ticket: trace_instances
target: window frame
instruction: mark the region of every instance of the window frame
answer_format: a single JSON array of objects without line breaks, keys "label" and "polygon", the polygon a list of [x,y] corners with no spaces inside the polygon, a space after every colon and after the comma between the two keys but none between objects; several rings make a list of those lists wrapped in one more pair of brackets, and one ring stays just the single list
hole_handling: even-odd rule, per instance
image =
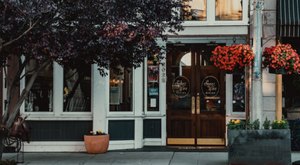
[{"label": "window frame", "polygon": [[[28,120],[92,120],[92,117],[93,109],[91,105],[91,111],[87,112],[64,112],[63,109],[63,77],[64,71],[62,66],[55,62],[52,63],[53,67],[53,107],[52,105],[53,111],[51,112],[26,112],[25,109],[25,100],[23,103],[20,108],[20,113],[26,115],[28,115]],[[25,87],[25,80],[23,77],[20,81],[20,93]],[[91,65],[91,76],[93,76],[93,68]],[[25,74],[25,69],[22,74],[22,75]],[[91,80],[91,87],[93,82]],[[93,92],[93,89],[91,89],[91,92]]]},{"label": "window frame", "polygon": [[[117,114],[133,115],[134,113],[134,90],[133,92],[134,88],[134,83],[135,85],[134,78],[135,70],[136,69],[132,68],[131,75],[131,87],[129,87],[129,89],[131,93],[131,102],[128,104],[132,104],[130,106],[131,109],[129,111],[125,110],[127,111],[110,111],[110,107],[108,110],[108,115],[119,115]],[[109,69],[109,74],[107,75],[110,82],[111,71]],[[108,88],[109,92],[109,98],[108,98],[110,101],[110,83]],[[109,102],[109,104],[109,108],[111,105]],[[123,94],[122,92],[121,95]]]},{"label": "window frame", "polygon": [[207,0],[207,17],[206,21],[184,21],[183,26],[207,26],[207,25],[211,26],[230,25],[249,25],[249,20],[248,16],[249,10],[248,8],[249,4],[249,0],[243,0],[242,13],[242,20],[237,20],[233,21],[229,20],[215,20],[216,14],[216,1],[214,0]]}]

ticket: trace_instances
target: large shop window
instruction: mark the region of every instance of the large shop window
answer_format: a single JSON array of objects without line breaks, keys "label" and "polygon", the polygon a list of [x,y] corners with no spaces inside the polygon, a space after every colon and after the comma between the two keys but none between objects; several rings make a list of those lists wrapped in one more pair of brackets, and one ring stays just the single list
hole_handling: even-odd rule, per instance
[{"label": "large shop window", "polygon": [[241,71],[233,73],[233,112],[245,112],[245,76],[244,76],[245,74],[243,70],[241,70]]},{"label": "large shop window", "polygon": [[207,18],[207,10],[206,3],[207,5],[207,0],[183,0],[182,16],[184,20],[190,20],[205,21]]},{"label": "large shop window", "polygon": [[216,0],[216,15],[215,19],[218,20],[242,20],[242,1],[244,0]]},{"label": "large shop window", "polygon": [[[25,104],[25,112],[48,112],[53,111],[52,104],[53,106],[53,67],[51,62],[50,64],[45,67],[42,71],[40,71],[26,99]],[[26,84],[27,84],[33,73],[38,66],[39,64],[34,60],[30,60],[25,69],[26,75],[25,80]]]},{"label": "large shop window", "polygon": [[86,65],[82,64],[81,63],[80,68],[74,68],[64,67],[64,97],[64,101],[63,108],[64,112],[82,112],[91,111],[91,69],[90,65]]},{"label": "large shop window", "polygon": [[116,112],[123,111],[132,111],[132,69],[116,68],[110,70],[110,111]]}]

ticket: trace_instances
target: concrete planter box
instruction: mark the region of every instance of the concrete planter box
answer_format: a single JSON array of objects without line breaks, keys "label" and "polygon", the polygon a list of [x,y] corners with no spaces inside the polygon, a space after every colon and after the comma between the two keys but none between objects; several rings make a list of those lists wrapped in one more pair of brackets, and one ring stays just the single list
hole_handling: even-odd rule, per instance
[{"label": "concrete planter box", "polygon": [[260,165],[291,165],[291,148],[290,129],[274,129],[272,130],[228,130],[228,165],[253,165],[255,164]]}]

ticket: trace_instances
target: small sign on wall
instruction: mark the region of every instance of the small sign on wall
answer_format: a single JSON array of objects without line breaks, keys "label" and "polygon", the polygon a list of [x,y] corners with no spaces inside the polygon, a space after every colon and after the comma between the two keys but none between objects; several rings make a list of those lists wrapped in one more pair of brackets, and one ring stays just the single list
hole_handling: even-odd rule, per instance
[{"label": "small sign on wall", "polygon": [[149,96],[156,96],[160,93],[157,91],[159,91],[157,87],[151,87],[147,90],[149,90]]},{"label": "small sign on wall", "polygon": [[155,108],[157,104],[157,99],[155,98],[150,98],[150,106],[151,108]]}]

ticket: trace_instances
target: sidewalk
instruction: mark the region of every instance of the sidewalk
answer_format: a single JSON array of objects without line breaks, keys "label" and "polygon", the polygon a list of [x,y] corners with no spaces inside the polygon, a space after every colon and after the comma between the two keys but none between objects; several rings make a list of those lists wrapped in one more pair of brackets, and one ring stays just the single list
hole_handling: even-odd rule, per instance
[{"label": "sidewalk", "polygon": [[[95,155],[83,153],[24,153],[24,163],[20,163],[18,164],[31,165],[227,165],[227,152],[123,152],[111,151],[104,154],[99,154]],[[3,160],[8,159],[16,159],[16,154],[10,153],[4,153],[3,156]],[[300,160],[300,152],[292,152],[292,162]]]}]

